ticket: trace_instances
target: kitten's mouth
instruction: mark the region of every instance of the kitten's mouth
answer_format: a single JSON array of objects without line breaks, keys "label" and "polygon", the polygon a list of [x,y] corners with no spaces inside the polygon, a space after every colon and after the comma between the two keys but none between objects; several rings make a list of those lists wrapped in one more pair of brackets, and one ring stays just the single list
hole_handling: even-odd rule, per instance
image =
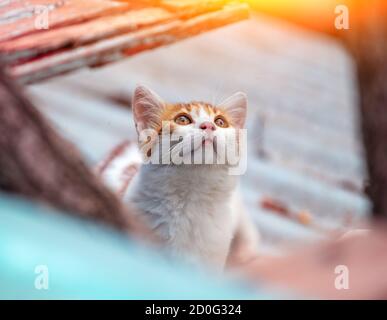
[{"label": "kitten's mouth", "polygon": [[203,137],[202,142],[202,147],[208,147],[212,146],[213,151],[216,153],[217,153],[217,145],[216,140],[214,136],[206,136],[208,137]]},{"label": "kitten's mouth", "polygon": [[213,137],[209,137],[207,138],[203,138],[202,145],[206,146],[207,145],[213,145],[214,143],[214,139]]},{"label": "kitten's mouth", "polygon": [[196,146],[191,149],[191,153],[194,153],[198,151],[199,150],[203,150],[207,148],[205,147],[212,147],[212,149],[216,154],[217,148],[217,142],[215,136],[209,135],[203,135],[201,138],[201,143],[196,144]]}]

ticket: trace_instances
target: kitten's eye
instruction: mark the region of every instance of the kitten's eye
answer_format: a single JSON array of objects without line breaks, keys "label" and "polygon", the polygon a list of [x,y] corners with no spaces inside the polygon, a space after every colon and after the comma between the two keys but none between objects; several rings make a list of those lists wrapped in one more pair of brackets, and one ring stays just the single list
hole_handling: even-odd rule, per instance
[{"label": "kitten's eye", "polygon": [[219,127],[224,128],[228,127],[228,122],[222,117],[217,117],[214,122],[215,122],[215,124]]},{"label": "kitten's eye", "polygon": [[176,117],[174,121],[176,121],[174,122],[180,125],[187,125],[191,123],[192,123],[192,121],[190,117],[186,115],[180,115]]}]

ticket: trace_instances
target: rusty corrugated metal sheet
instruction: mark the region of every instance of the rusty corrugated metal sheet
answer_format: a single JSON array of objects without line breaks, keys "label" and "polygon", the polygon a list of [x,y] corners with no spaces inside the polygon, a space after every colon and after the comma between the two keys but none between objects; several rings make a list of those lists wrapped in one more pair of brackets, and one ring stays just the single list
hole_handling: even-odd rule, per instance
[{"label": "rusty corrugated metal sheet", "polygon": [[[110,0],[52,0],[48,1],[38,0],[10,0],[0,8],[0,60],[9,65],[10,73],[22,83],[30,83],[72,71],[84,67],[96,67],[119,60],[134,54],[168,44],[247,18],[249,13],[248,4],[238,3],[229,3],[225,0],[199,1],[173,1],[167,0],[122,2]],[[47,25],[43,28],[38,27],[36,22],[47,19]]]}]

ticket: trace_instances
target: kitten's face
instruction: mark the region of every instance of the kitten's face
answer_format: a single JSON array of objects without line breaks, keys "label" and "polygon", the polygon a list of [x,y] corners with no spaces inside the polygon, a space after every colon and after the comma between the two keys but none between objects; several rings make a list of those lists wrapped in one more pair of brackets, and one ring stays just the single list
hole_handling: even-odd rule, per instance
[{"label": "kitten's face", "polygon": [[[163,102],[153,91],[141,86],[136,89],[133,102],[133,108],[136,127],[140,137],[140,141],[146,141],[139,145],[150,155],[150,146],[152,155],[158,154],[154,159],[167,163],[179,164],[183,163],[208,164],[227,162],[227,152],[235,152],[238,147],[238,130],[243,128],[246,112],[246,96],[241,93],[237,93],[217,106],[202,102],[171,104]],[[146,133],[141,139],[142,132]]]}]

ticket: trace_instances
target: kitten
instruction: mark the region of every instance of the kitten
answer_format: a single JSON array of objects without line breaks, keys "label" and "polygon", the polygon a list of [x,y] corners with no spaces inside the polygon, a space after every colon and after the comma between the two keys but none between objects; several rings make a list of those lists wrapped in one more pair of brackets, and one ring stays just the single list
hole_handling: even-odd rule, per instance
[{"label": "kitten", "polygon": [[[222,270],[228,257],[233,256],[240,260],[253,257],[257,254],[258,233],[243,208],[237,192],[238,176],[230,173],[231,159],[227,151],[232,149],[239,156],[240,141],[229,137],[238,137],[238,130],[243,128],[246,116],[247,100],[245,94],[238,92],[217,106],[201,102],[193,102],[185,104],[172,104],[164,102],[156,93],[143,86],[138,86],[133,97],[133,115],[139,139],[139,144],[144,162],[133,175],[138,160],[133,145],[125,144],[118,147],[99,169],[102,179],[122,196],[123,201],[135,208],[137,212],[144,216],[150,227],[157,235],[166,240],[166,244],[171,254],[197,265],[208,265]],[[236,252],[230,253],[231,245]]]}]

